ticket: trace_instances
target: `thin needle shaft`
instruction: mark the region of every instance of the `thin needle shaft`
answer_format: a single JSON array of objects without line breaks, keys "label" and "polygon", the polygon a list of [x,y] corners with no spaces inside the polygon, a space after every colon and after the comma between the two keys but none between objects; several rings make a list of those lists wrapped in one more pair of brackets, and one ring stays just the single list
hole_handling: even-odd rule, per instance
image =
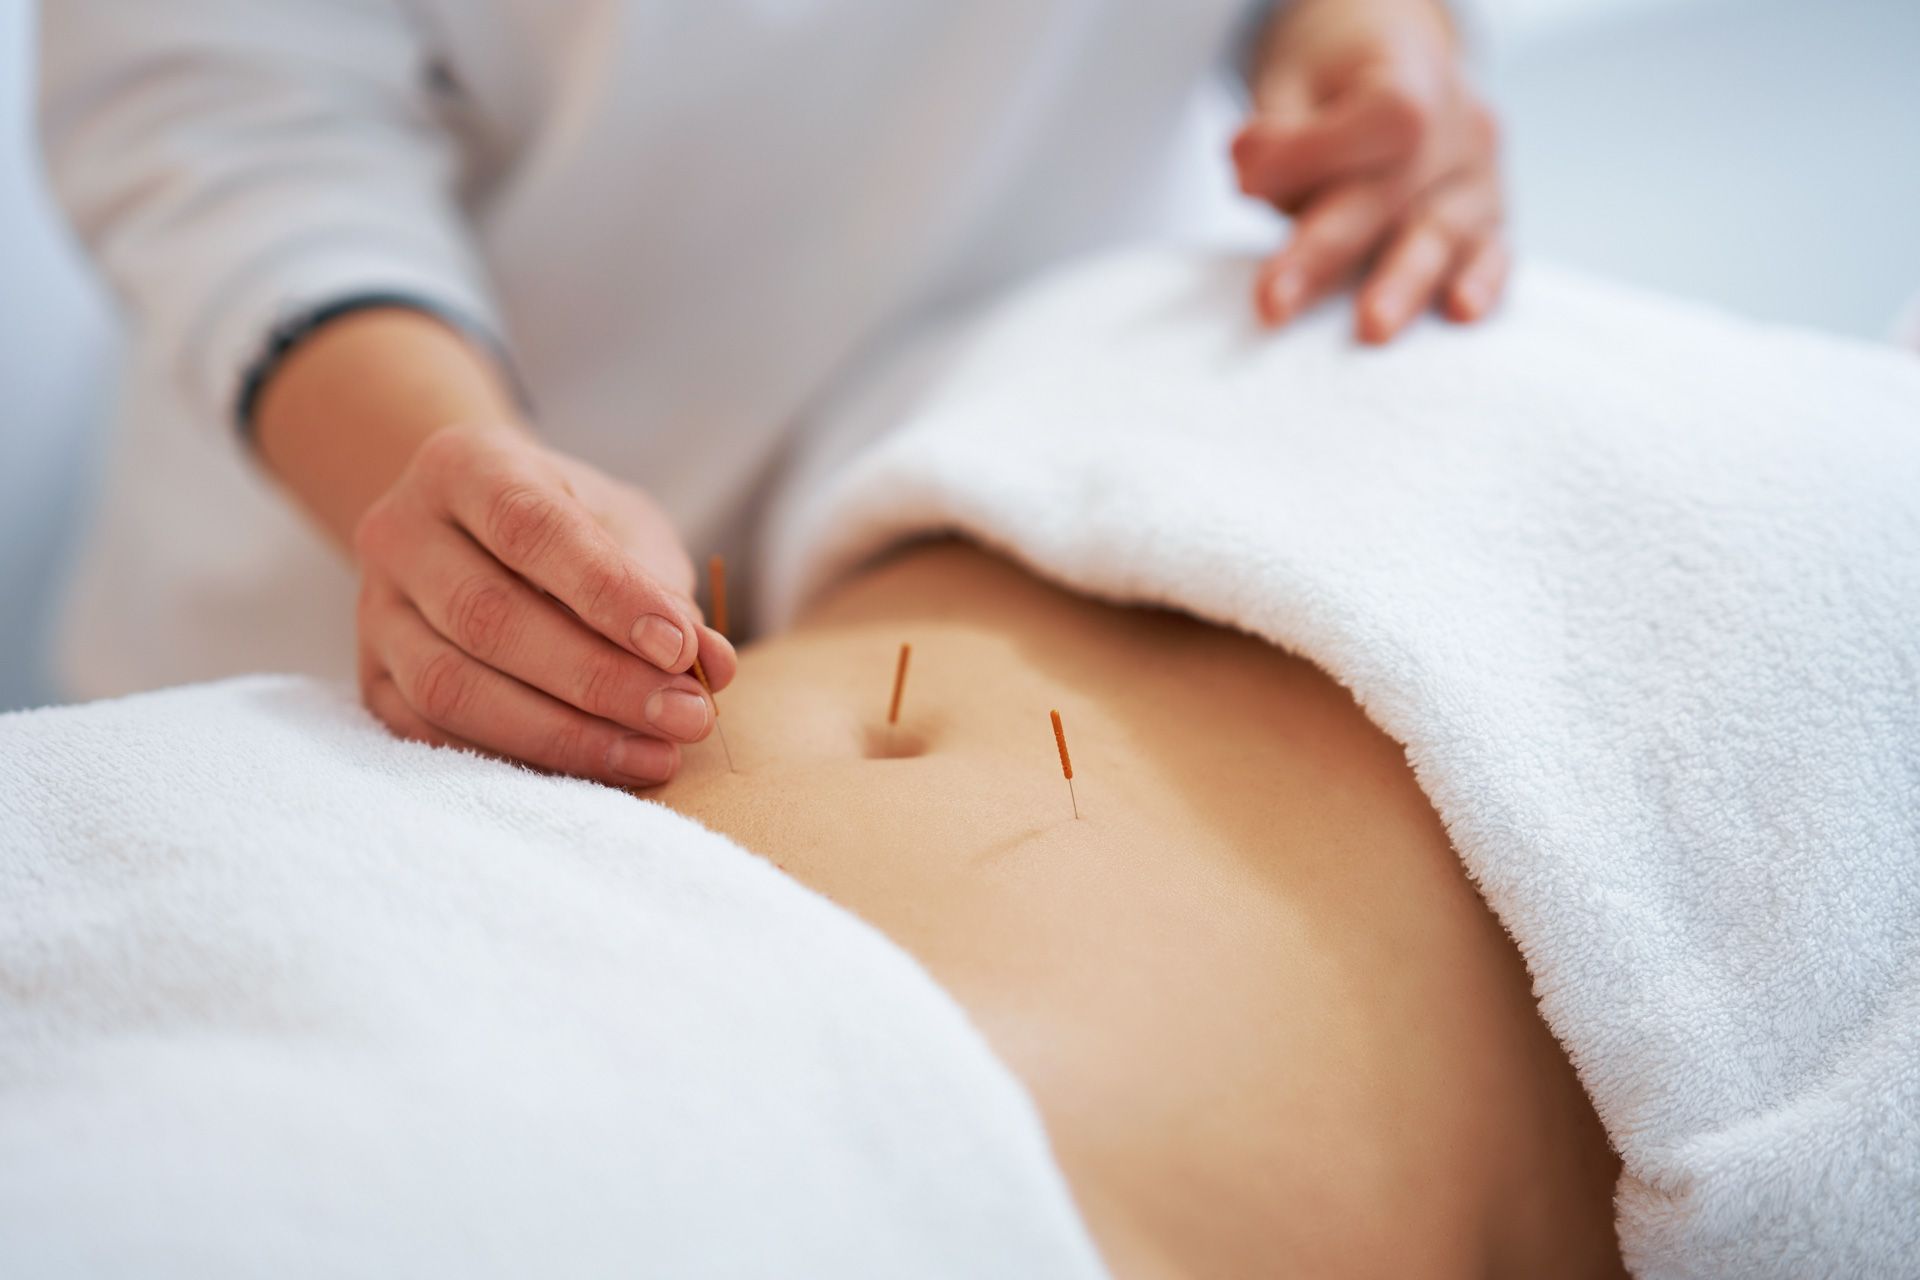
[{"label": "thin needle shaft", "polygon": [[714,709],[716,734],[718,738],[730,772],[737,772],[723,728],[719,723],[719,712],[717,701],[708,678],[697,655],[692,663],[692,669],[702,687],[706,691]]},{"label": "thin needle shaft", "polygon": [[902,643],[899,653],[887,721],[887,742],[889,753],[892,747],[894,728],[898,720],[911,651],[911,643]]}]

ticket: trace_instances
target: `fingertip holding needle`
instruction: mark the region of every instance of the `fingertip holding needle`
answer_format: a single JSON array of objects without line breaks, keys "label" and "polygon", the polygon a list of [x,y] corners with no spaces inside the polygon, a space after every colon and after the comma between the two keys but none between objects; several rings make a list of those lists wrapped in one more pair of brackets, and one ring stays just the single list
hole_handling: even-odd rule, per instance
[{"label": "fingertip holding needle", "polygon": [[692,663],[692,671],[705,691],[714,710],[715,722],[714,726],[725,756],[729,771],[736,772],[729,746],[726,740],[723,727],[718,724],[719,714],[716,698],[709,680],[697,655]]},{"label": "fingertip holding needle", "polygon": [[891,749],[894,730],[898,720],[911,651],[911,644],[903,642],[900,647],[887,720],[887,739],[889,752]]},{"label": "fingertip holding needle", "polygon": [[1052,728],[1064,777],[1068,785],[1075,820],[1080,818],[1077,807],[1077,798],[1073,786],[1073,770],[1065,737],[1062,720],[1058,710],[1051,710],[1050,715]]}]

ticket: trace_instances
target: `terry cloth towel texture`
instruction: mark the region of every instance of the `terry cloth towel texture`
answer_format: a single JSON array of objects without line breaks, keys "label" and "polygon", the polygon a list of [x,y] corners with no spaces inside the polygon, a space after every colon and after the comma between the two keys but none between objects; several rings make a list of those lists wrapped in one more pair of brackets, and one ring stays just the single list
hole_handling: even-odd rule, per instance
[{"label": "terry cloth towel texture", "polygon": [[1252,632],[1320,664],[1401,742],[1473,878],[1523,950],[1544,1016],[1573,1059],[1624,1162],[1617,1226],[1628,1262],[1642,1278],[1920,1276],[1920,364],[1909,353],[1754,324],[1544,269],[1524,270],[1496,320],[1468,330],[1429,321],[1385,351],[1355,345],[1345,304],[1329,305],[1279,336],[1255,331],[1247,316],[1250,263],[1146,252],[1094,261],[1029,287],[824,411],[767,535],[776,619],[864,559],[904,539],[957,529],[1078,590],[1116,601],[1171,606]]},{"label": "terry cloth towel texture", "polygon": [[393,739],[343,689],[292,678],[255,678],[0,718],[0,1274],[10,1277],[659,1276],[688,1277],[1103,1275],[1029,1100],[943,990],[878,933],[730,842],[659,806],[618,791]]}]

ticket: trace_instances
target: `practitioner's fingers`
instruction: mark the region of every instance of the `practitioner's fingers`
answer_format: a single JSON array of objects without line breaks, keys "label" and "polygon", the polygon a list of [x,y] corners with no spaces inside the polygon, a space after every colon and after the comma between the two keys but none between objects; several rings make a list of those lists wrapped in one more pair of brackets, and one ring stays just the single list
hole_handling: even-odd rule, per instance
[{"label": "practitioner's fingers", "polygon": [[1376,81],[1355,87],[1324,109],[1303,120],[1289,122],[1263,115],[1251,119],[1233,140],[1231,155],[1243,193],[1268,201],[1287,212],[1297,211],[1311,195],[1335,182],[1410,162],[1419,149],[1433,113],[1431,107],[1402,85]]},{"label": "practitioner's fingers", "polygon": [[1359,337],[1369,343],[1385,343],[1397,335],[1415,316],[1430,306],[1454,257],[1454,242],[1439,228],[1423,221],[1401,232],[1361,292],[1357,307]]},{"label": "practitioner's fingers", "polygon": [[679,766],[678,745],[648,734],[638,734],[564,704],[481,663],[444,639],[404,601],[396,601],[386,625],[379,629],[379,657],[408,709],[434,733],[459,738],[491,753],[506,756],[546,770],[623,786],[651,786],[668,780]]},{"label": "practitioner's fingers", "polygon": [[1387,341],[1439,297],[1465,316],[1477,301],[1449,292],[1470,244],[1486,240],[1437,219],[1435,226],[1420,226],[1425,194],[1467,182],[1498,194],[1498,124],[1465,75],[1451,25],[1440,5],[1336,0],[1331,3],[1277,5],[1250,71],[1255,100],[1253,114],[1236,139],[1232,152],[1241,187],[1297,218],[1292,242],[1264,266],[1256,286],[1256,311],[1269,324],[1284,324],[1319,296],[1372,260],[1372,296],[1361,301],[1359,331],[1368,341]]},{"label": "practitioner's fingers", "polygon": [[[396,736],[429,745],[468,751],[498,759],[514,759],[470,742],[435,726],[417,714],[408,703],[390,674],[383,672],[362,685],[363,704]],[[617,777],[602,780],[619,786],[642,787],[658,784],[639,780],[624,781]]]},{"label": "practitioner's fingers", "polygon": [[[358,684],[363,705],[396,736],[432,745],[487,754],[474,744],[428,723],[408,705],[375,649],[363,632],[357,654]],[[363,585],[358,607],[363,618],[393,599],[391,590],[373,585]]]},{"label": "practitioner's fingers", "polygon": [[1358,270],[1374,249],[1406,198],[1397,183],[1381,180],[1347,183],[1316,199],[1297,220],[1290,241],[1263,265],[1256,278],[1255,305],[1262,320],[1273,327],[1285,324]]},{"label": "practitioner's fingers", "polygon": [[655,580],[526,445],[496,437],[476,438],[449,432],[426,442],[414,462],[433,476],[446,513],[481,546],[513,572],[557,599],[600,635],[670,673],[684,672],[701,649],[692,603]]},{"label": "practitioner's fingers", "polygon": [[1455,268],[1497,234],[1500,211],[1497,184],[1490,171],[1472,172],[1440,185],[1416,202],[1362,287],[1357,304],[1357,331],[1362,340],[1380,344],[1390,340],[1433,304]]},{"label": "practitioner's fingers", "polygon": [[702,625],[699,629],[699,656],[702,667],[714,691],[724,690],[733,681],[738,669],[738,658],[734,646],[724,635],[712,628]]},{"label": "practitioner's fingers", "polygon": [[1493,310],[1505,290],[1510,270],[1510,252],[1499,239],[1490,239],[1474,247],[1454,274],[1445,291],[1444,306],[1448,318],[1463,323],[1477,321]]},{"label": "practitioner's fingers", "polygon": [[713,727],[713,703],[686,670],[698,659],[713,688],[724,688],[738,666],[730,644],[704,627],[690,597],[661,585],[648,566],[691,587],[691,563],[665,515],[647,495],[516,433],[449,428],[422,444],[399,481],[370,507],[355,533],[364,586],[359,620],[365,696],[399,732],[434,740],[455,740],[538,767],[624,785],[650,785],[671,775],[680,757],[671,740],[698,741]]},{"label": "practitioner's fingers", "polygon": [[373,715],[398,737],[431,745],[487,754],[473,744],[434,726],[422,718],[408,705],[389,673],[382,671],[361,683],[362,702]]},{"label": "practitioner's fingers", "polygon": [[697,681],[689,674],[671,675],[586,628],[552,599],[508,572],[457,529],[442,525],[433,553],[414,557],[395,569],[396,584],[438,634],[478,661],[597,718],[683,742],[699,741],[711,730],[711,708]]}]

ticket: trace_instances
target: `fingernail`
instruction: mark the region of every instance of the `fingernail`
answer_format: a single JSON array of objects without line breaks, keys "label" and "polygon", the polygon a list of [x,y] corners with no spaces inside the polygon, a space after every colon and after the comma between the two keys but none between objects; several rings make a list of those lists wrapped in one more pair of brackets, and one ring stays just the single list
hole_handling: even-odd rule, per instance
[{"label": "fingernail", "polygon": [[631,636],[632,643],[640,654],[655,665],[665,669],[675,669],[685,644],[685,636],[681,629],[667,618],[656,615],[648,615],[635,624]]},{"label": "fingernail", "polygon": [[708,702],[700,695],[682,689],[664,688],[655,691],[647,700],[644,709],[646,721],[663,733],[678,739],[692,741],[704,734],[711,720]]},{"label": "fingernail", "polygon": [[719,669],[725,665],[714,660],[722,650],[732,663],[737,663],[737,651],[730,641],[722,634],[709,628],[704,628],[700,640],[700,648],[705,666],[710,678],[716,679],[716,688],[726,687],[718,683]]},{"label": "fingernail", "polygon": [[1381,292],[1371,298],[1366,308],[1367,336],[1375,341],[1383,338],[1397,327],[1402,317],[1403,303],[1400,295],[1390,292]]},{"label": "fingernail", "polygon": [[610,773],[639,785],[653,785],[666,780],[672,771],[676,751],[671,745],[649,737],[634,735],[617,739],[608,750],[607,767]]},{"label": "fingernail", "polygon": [[1283,321],[1289,317],[1297,306],[1304,289],[1304,282],[1299,272],[1293,269],[1285,269],[1276,276],[1270,288],[1270,296],[1276,320]]}]

